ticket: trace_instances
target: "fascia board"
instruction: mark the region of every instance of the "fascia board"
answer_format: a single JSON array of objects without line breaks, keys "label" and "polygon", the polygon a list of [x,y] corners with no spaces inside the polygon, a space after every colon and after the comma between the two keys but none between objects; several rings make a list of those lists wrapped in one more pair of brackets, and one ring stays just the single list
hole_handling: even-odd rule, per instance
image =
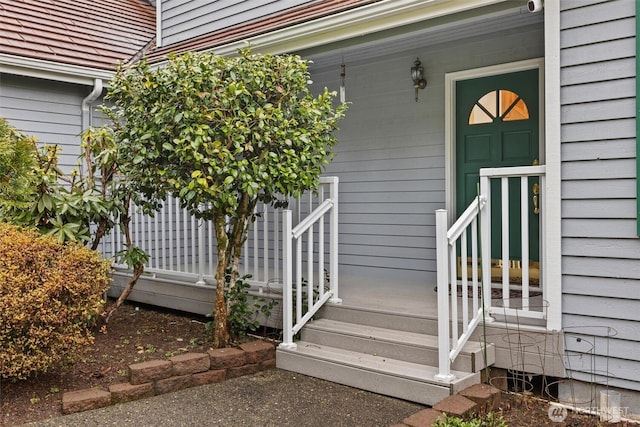
[{"label": "fascia board", "polygon": [[94,86],[94,79],[101,79],[104,81],[108,81],[114,76],[115,72],[48,61],[5,54],[0,54],[0,72],[5,73],[46,79],[90,86]]},{"label": "fascia board", "polygon": [[235,55],[239,49],[251,46],[254,51],[265,53],[279,53],[292,52],[321,45],[398,27],[435,18],[508,1],[504,0],[388,0],[343,12],[238,41],[212,48],[219,55]]}]

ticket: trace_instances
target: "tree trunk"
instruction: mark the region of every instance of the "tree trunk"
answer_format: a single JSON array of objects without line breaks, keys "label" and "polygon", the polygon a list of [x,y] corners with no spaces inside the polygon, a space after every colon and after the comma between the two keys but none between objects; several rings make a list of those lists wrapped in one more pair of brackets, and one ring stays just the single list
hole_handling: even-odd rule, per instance
[{"label": "tree trunk", "polygon": [[111,317],[127,298],[132,291],[137,281],[144,271],[144,265],[139,265],[134,268],[134,274],[128,282],[121,294],[114,304],[110,308],[107,312],[105,323],[108,323]]},{"label": "tree trunk", "polygon": [[235,262],[235,258],[239,258],[239,254],[241,250],[241,240],[239,237],[241,229],[246,221],[246,210],[247,208],[246,203],[247,197],[246,193],[243,193],[239,201],[235,221],[232,226],[228,235],[229,241],[225,256],[226,256],[227,262],[231,261],[230,282],[230,287],[234,286],[238,277],[238,266]]},{"label": "tree trunk", "polygon": [[216,215],[215,220],[214,219],[217,242],[217,254],[218,256],[216,274],[216,296],[214,308],[214,321],[213,344],[214,348],[223,348],[227,346],[229,342],[228,311],[224,295],[226,275],[228,238],[226,232],[224,215]]},{"label": "tree trunk", "polygon": [[[105,323],[108,323],[111,317],[115,312],[129,296],[138,280],[144,271],[144,263],[139,263],[129,267],[133,267],[133,274],[117,300],[111,308],[107,312]],[[125,244],[127,248],[131,248],[132,244],[131,233],[129,226],[131,219],[129,213],[130,199],[130,195],[126,195],[123,200],[124,209],[120,216],[120,222],[125,239]],[[106,222],[102,221],[100,225],[99,229],[104,226],[102,233],[103,235],[106,228]],[[97,249],[99,241],[97,239],[94,243]]]},{"label": "tree trunk", "polygon": [[102,219],[101,219],[96,230],[96,231],[91,247],[92,250],[97,250],[101,241],[102,237],[106,234],[107,230],[107,225],[108,219],[104,218]]}]

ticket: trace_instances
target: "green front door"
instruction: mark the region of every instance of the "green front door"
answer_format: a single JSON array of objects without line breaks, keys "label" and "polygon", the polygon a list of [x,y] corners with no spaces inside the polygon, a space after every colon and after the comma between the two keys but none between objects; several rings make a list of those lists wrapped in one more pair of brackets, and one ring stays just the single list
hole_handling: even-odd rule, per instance
[{"label": "green front door", "polygon": [[[465,209],[477,194],[480,168],[495,167],[529,166],[537,163],[539,156],[539,102],[538,69],[529,70],[474,79],[457,81],[456,86],[456,203],[458,216]],[[509,188],[510,219],[509,258],[515,266],[521,261],[520,186],[518,179],[510,179]],[[501,237],[500,188],[499,179],[492,183],[492,259],[502,259]],[[530,262],[539,261],[539,214],[533,203],[529,203]],[[537,181],[529,180],[529,200],[533,200],[533,195]]]}]

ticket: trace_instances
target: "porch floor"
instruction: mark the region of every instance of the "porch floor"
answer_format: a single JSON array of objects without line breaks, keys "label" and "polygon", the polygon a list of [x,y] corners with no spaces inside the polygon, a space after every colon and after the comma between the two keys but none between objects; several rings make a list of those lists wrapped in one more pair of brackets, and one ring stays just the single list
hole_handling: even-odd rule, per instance
[{"label": "porch floor", "polygon": [[346,306],[418,316],[437,317],[437,294],[435,290],[435,285],[422,282],[401,282],[390,279],[385,279],[365,277],[340,277],[339,296],[342,300],[342,304]]},{"label": "porch floor", "polygon": [[[396,313],[402,315],[407,315],[437,319],[437,299],[436,284],[418,282],[396,281],[392,279],[385,279],[365,277],[348,277],[340,277],[339,296],[345,306]],[[541,295],[537,294],[529,298],[529,305],[533,311],[542,311],[544,303]],[[522,307],[522,298],[511,298],[510,303],[512,308],[518,309]],[[502,298],[492,299],[492,307],[503,307]],[[458,298],[460,303],[458,306],[459,314],[462,307],[459,293]]]}]

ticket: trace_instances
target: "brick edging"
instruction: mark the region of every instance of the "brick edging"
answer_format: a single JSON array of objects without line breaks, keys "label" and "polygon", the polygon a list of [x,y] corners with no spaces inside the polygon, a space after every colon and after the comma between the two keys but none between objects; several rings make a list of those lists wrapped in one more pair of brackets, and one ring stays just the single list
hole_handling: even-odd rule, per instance
[{"label": "brick edging", "polygon": [[155,360],[129,365],[129,381],[125,383],[113,384],[108,387],[108,391],[96,388],[67,392],[62,395],[62,415],[85,411],[171,392],[191,387],[219,382],[231,378],[254,373],[275,367],[275,345],[259,340],[241,344],[236,348],[211,349],[206,353],[186,353],[163,360]]},{"label": "brick edging", "polygon": [[497,410],[500,404],[501,395],[501,391],[495,387],[485,384],[477,384],[463,390],[457,394],[446,397],[431,407],[420,411],[404,419],[402,423],[395,425],[391,427],[430,427],[444,414],[463,418],[467,418],[479,415],[485,415],[490,412]]}]

